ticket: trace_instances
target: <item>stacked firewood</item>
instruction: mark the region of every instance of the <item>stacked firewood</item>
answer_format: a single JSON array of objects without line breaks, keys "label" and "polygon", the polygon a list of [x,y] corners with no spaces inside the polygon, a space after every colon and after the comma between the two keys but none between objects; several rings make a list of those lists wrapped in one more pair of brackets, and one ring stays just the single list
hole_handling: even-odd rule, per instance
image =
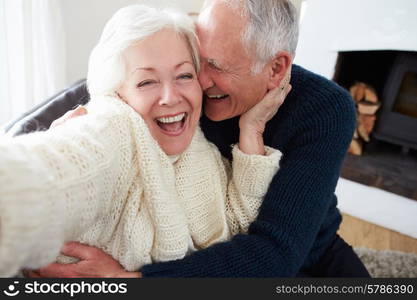
[{"label": "stacked firewood", "polygon": [[376,113],[380,106],[380,103],[377,96],[375,89],[371,87],[371,86],[361,82],[356,82],[350,89],[350,93],[356,104],[357,118],[357,126],[351,143],[348,152],[355,155],[362,155],[363,146],[365,142],[369,142],[371,133],[374,127],[376,119]]}]

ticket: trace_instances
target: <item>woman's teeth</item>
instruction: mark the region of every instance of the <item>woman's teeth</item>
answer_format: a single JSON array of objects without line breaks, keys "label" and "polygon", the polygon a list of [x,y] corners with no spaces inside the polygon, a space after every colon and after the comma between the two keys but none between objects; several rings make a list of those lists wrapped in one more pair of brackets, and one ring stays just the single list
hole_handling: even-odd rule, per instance
[{"label": "woman's teeth", "polygon": [[185,125],[185,121],[187,114],[185,113],[181,113],[181,114],[171,117],[161,117],[156,119],[156,122],[161,129],[167,133],[172,134],[179,134],[183,129]]},{"label": "woman's teeth", "polygon": [[157,122],[158,121],[165,124],[178,122],[183,120],[186,114],[184,113],[183,113],[173,117],[165,117],[157,118]]}]

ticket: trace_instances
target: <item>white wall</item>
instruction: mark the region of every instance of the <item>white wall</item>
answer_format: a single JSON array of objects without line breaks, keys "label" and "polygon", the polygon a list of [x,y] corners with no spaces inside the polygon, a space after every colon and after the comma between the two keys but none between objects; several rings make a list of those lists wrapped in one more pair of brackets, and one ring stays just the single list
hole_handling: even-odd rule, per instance
[{"label": "white wall", "polygon": [[314,72],[329,78],[333,77],[336,60],[339,51],[389,50],[417,51],[417,36],[415,32],[417,27],[416,13],[417,9],[417,0],[382,1],[378,0],[310,0],[305,2],[304,18],[302,19],[299,41],[295,63],[299,64]]},{"label": "white wall", "polygon": [[142,3],[147,3],[154,6],[175,7],[187,12],[198,12],[204,0],[179,0],[175,1],[161,0],[67,0],[59,0],[62,4],[64,22],[64,26],[66,31],[67,83],[70,84],[82,78],[86,77],[88,59],[90,52],[98,40],[105,23],[113,15],[115,11],[122,7],[133,4]]},{"label": "white wall", "polygon": [[[199,12],[204,0],[58,0],[62,3],[64,27],[66,31],[66,47],[67,67],[66,76],[68,85],[82,78],[86,77],[88,57],[91,50],[98,40],[105,23],[114,13],[118,9],[125,6],[138,3],[142,3],[160,7],[175,7],[187,12]],[[290,0],[299,8],[302,0]]]}]

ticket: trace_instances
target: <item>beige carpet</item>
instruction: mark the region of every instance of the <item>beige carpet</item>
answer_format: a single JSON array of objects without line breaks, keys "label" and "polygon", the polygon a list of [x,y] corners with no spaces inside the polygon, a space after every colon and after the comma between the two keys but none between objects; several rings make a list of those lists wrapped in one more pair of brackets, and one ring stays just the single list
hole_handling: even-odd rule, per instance
[{"label": "beige carpet", "polygon": [[365,265],[372,277],[383,278],[417,278],[417,254],[405,253],[399,251],[385,250],[376,250],[364,248],[356,248],[354,249]]}]

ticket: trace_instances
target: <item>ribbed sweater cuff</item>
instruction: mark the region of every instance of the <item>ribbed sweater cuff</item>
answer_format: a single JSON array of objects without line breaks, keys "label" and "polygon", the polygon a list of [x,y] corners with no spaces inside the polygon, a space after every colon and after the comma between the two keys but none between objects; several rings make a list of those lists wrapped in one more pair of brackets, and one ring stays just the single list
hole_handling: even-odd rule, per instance
[{"label": "ribbed sweater cuff", "polygon": [[265,151],[266,155],[249,155],[242,152],[236,144],[232,149],[233,161],[232,165],[233,171],[233,179],[240,193],[254,197],[262,197],[264,196],[273,177],[279,169],[279,162],[283,154],[279,150],[265,146]]}]

